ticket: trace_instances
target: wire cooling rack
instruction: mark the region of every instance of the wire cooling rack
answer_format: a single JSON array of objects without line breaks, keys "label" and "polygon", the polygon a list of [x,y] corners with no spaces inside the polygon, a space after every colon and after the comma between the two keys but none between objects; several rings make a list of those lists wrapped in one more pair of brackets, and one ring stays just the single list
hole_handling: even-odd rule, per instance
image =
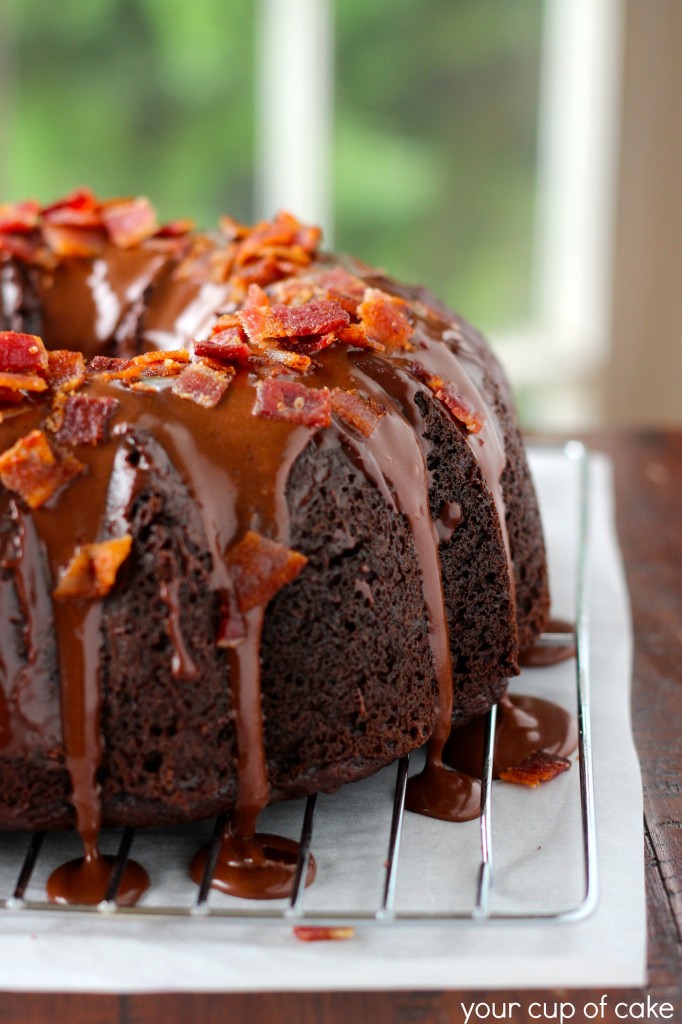
[{"label": "wire cooling rack", "polygon": [[[405,796],[411,756],[397,761],[391,806],[382,814],[388,826],[382,841],[379,823],[373,838],[377,850],[382,849],[381,875],[376,901],[360,907],[329,900],[324,906],[310,897],[304,883],[316,844],[316,817],[320,802],[316,794],[291,806],[293,816],[299,815],[299,851],[292,894],[288,901],[243,901],[217,895],[210,885],[227,816],[216,818],[210,838],[205,872],[198,888],[189,882],[186,869],[189,846],[181,843],[174,878],[187,878],[182,898],[177,898],[177,888],[164,893],[162,884],[152,888],[140,905],[130,908],[117,906],[116,897],[133,842],[148,841],[151,837],[128,828],[120,834],[110,885],[103,901],[95,907],[63,907],[39,897],[39,875],[46,875],[48,867],[41,868],[45,848],[56,840],[42,832],[11,836],[4,844],[21,864],[4,895],[0,889],[0,907],[12,912],[91,913],[116,917],[124,915],[217,917],[225,919],[335,927],[391,923],[416,925],[476,922],[572,922],[588,916],[597,905],[598,879],[590,717],[588,566],[589,538],[589,454],[582,444],[573,440],[561,448],[546,446],[545,450],[562,456],[575,472],[577,481],[575,584],[576,656],[573,684],[577,709],[579,741],[577,766],[580,785],[573,788],[580,808],[573,808],[574,851],[572,869],[580,872],[580,893],[566,907],[547,909],[532,902],[508,908],[494,906],[497,855],[493,843],[494,789],[492,785],[496,706],[487,714],[482,775],[480,828],[467,834],[478,846],[477,864],[466,906],[442,907],[428,899],[423,907],[402,907],[397,899],[405,823]],[[418,871],[437,875],[448,866],[430,861],[427,852]],[[544,634],[540,643],[547,645],[566,643],[566,634]],[[151,836],[157,843],[167,843],[168,835]],[[353,817],[340,830],[353,829]],[[343,847],[335,852],[344,857]]]}]

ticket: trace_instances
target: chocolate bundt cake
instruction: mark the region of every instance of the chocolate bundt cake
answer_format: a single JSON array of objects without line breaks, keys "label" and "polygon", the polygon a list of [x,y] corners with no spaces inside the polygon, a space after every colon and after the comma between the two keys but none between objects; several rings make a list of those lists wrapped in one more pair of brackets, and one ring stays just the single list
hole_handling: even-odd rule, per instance
[{"label": "chocolate bundt cake", "polygon": [[100,201],[85,189],[48,207],[25,203],[0,208],[0,828],[79,828],[88,857],[94,857],[100,824],[147,826],[188,821],[231,809],[232,835],[253,837],[257,814],[267,802],[333,788],[368,775],[431,738],[426,773],[411,795],[414,807],[445,817],[471,816],[471,787],[454,799],[440,756],[451,727],[486,712],[518,669],[519,650],[533,646],[549,613],[546,568],[537,506],[507,383],[484,338],[422,289],[405,287],[359,262],[318,252],[319,232],[283,213],[250,229],[224,217],[216,234],[200,234],[185,220],[159,227],[146,199]]}]

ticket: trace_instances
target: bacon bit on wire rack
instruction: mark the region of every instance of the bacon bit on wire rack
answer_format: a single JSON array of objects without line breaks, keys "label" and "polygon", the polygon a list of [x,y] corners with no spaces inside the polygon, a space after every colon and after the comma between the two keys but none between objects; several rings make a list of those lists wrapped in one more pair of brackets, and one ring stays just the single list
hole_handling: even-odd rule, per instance
[{"label": "bacon bit on wire rack", "polygon": [[530,754],[519,764],[500,771],[499,775],[502,780],[531,787],[536,787],[542,783],[550,781],[560,774],[570,769],[571,763],[569,759],[542,750],[538,750]]},{"label": "bacon bit on wire rack", "polygon": [[93,446],[105,442],[109,439],[109,423],[120,404],[117,399],[108,397],[96,397],[68,394],[59,392],[56,397],[47,425],[54,433],[57,443],[70,445],[87,444]]},{"label": "bacon bit on wire rack", "polygon": [[0,481],[9,490],[20,495],[31,509],[36,509],[46,503],[55,493],[82,473],[86,467],[70,453],[61,453],[53,450],[45,433],[39,430],[35,430],[20,439],[10,448],[0,455]]},{"label": "bacon bit on wire rack", "polygon": [[239,609],[243,614],[258,606],[267,604],[279,590],[298,576],[308,561],[307,557],[250,529],[228,553],[226,560]]},{"label": "bacon bit on wire rack", "polygon": [[331,404],[330,393],[327,388],[319,389],[308,388],[297,382],[269,378],[260,381],[256,387],[257,395],[252,414],[271,419],[279,419],[310,427],[328,427],[331,422]]},{"label": "bacon bit on wire rack", "polygon": [[302,941],[308,942],[312,941],[339,940],[347,940],[353,938],[355,933],[355,928],[346,926],[336,927],[295,926],[292,930],[295,937]]},{"label": "bacon bit on wire rack", "polygon": [[132,545],[132,536],[128,533],[119,538],[78,546],[67,566],[61,570],[57,586],[52,595],[57,599],[93,599],[106,596],[112,589],[120,566],[129,556]]}]

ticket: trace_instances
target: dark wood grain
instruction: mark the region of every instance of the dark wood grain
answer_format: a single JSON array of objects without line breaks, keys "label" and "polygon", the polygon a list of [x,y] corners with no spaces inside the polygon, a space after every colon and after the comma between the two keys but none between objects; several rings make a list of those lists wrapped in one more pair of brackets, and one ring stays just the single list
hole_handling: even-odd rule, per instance
[{"label": "dark wood grain", "polygon": [[616,475],[617,528],[622,548],[631,598],[635,643],[633,686],[634,733],[643,770],[649,943],[649,983],[646,990],[507,992],[347,993],[245,995],[55,996],[0,993],[0,1021],[5,1024],[171,1024],[182,1022],[250,1024],[260,1021],[295,1022],[299,1024],[347,1024],[351,1021],[370,1021],[377,1024],[457,1024],[464,1019],[459,1003],[475,1001],[521,1003],[507,1019],[522,1024],[538,1020],[529,1015],[529,1004],[570,1000],[576,1007],[575,1021],[584,1020],[580,1007],[607,995],[607,1008],[600,1021],[616,1024],[615,1003],[650,999],[675,1005],[675,1021],[682,1020],[682,459],[682,431],[601,434],[585,440],[613,457]]}]

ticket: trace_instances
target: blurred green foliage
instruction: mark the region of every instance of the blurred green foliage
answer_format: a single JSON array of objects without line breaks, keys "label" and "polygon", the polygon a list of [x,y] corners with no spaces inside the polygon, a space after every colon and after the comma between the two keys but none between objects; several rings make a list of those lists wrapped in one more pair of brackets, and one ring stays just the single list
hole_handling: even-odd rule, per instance
[{"label": "blurred green foliage", "polygon": [[530,307],[531,248],[533,243],[538,89],[543,3],[538,0],[339,0],[337,6],[336,217],[338,246],[384,266],[403,279],[424,284],[485,328],[506,327],[528,318]]},{"label": "blurred green foliage", "polygon": [[8,64],[5,74],[9,88],[8,128],[11,159],[5,159],[0,173],[4,190],[12,199],[35,195],[45,201],[84,183],[102,195],[147,194],[165,218],[192,216],[203,226],[214,225],[219,211],[250,218],[252,201],[254,114],[254,38],[255,6],[253,0],[8,0],[0,15]]},{"label": "blurred green foliage", "polygon": [[[525,319],[529,306],[534,193],[536,119],[542,0],[336,0],[337,33],[334,180],[337,246],[391,270],[398,277],[424,283],[486,328]],[[83,183],[104,195],[149,194],[164,218],[188,215],[207,227],[225,210],[245,219],[252,218],[255,120],[254,58],[258,0],[7,0],[0,11],[0,48],[4,51],[7,149],[0,168],[1,185],[6,197],[51,199]]]}]

